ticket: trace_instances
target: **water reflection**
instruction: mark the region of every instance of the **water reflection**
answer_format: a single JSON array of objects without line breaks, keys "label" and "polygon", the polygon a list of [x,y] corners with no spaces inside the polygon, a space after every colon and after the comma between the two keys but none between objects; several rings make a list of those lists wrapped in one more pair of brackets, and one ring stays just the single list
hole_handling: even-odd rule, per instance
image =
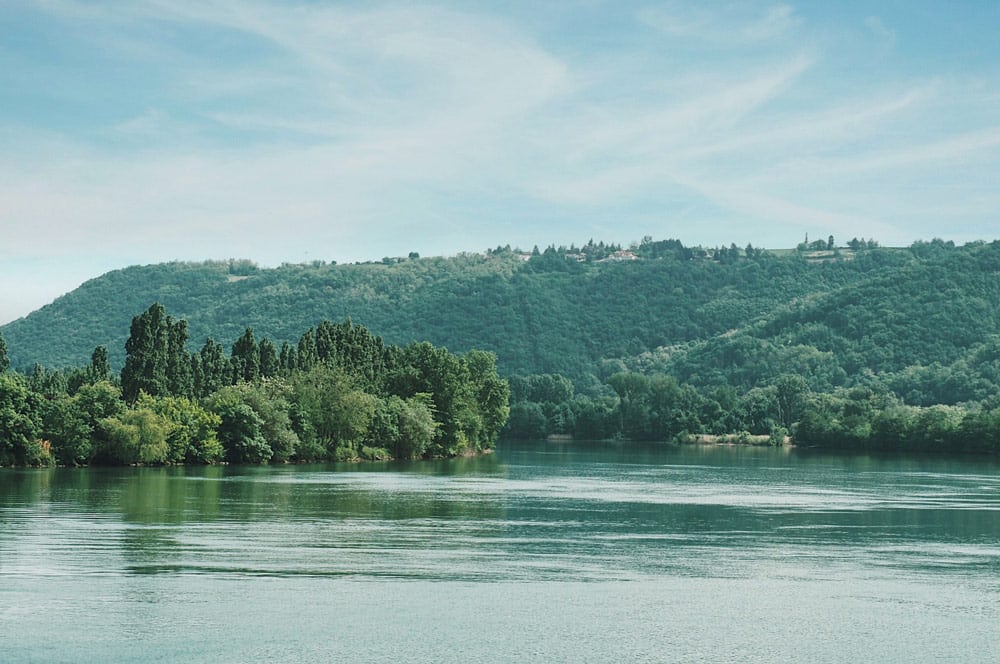
[{"label": "water reflection", "polygon": [[141,661],[662,661],[995,661],[1000,599],[1000,470],[995,460],[832,455],[803,450],[536,443],[504,446],[493,456],[432,462],[309,466],[0,470],[0,625],[6,661]]},{"label": "water reflection", "polygon": [[784,565],[808,570],[821,558],[827,566],[995,573],[1000,560],[1000,482],[995,461],[823,454],[810,451],[745,448],[536,443],[504,446],[496,455],[429,462],[299,466],[20,470],[4,471],[0,485],[0,575],[31,570],[53,574],[81,572],[137,574],[296,575],[471,579],[635,579],[650,575],[755,576],[776,559]]}]

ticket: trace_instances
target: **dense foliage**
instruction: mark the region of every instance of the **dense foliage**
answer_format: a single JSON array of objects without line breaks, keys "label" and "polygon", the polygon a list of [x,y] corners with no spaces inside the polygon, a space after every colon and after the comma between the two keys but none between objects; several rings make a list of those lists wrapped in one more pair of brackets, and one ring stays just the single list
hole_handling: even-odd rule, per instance
[{"label": "dense foliage", "polygon": [[237,463],[402,458],[457,455],[491,448],[508,416],[509,384],[498,376],[493,354],[471,350],[460,357],[428,343],[388,346],[361,325],[324,322],[302,334],[296,347],[285,343],[280,353],[268,338],[256,339],[253,328],[246,328],[228,354],[210,338],[198,352],[187,352],[187,321],[173,319],[158,302],[132,320],[120,382],[110,375],[105,347],[96,348],[87,367],[66,371],[50,371],[37,366],[29,375],[0,370],[0,464],[39,465],[209,463],[224,460]]},{"label": "dense foliage", "polygon": [[624,372],[611,375],[607,382],[615,396],[594,398],[572,394],[572,384],[560,376],[546,375],[512,377],[512,402],[506,434],[511,437],[535,439],[564,434],[579,438],[618,438],[685,442],[707,434],[741,442],[781,445],[789,435],[803,445],[849,449],[1000,453],[1000,396],[996,393],[986,400],[953,405],[912,406],[885,389],[858,386],[814,393],[801,375],[784,374],[772,383],[740,393],[730,387],[698,389],[667,375]]}]

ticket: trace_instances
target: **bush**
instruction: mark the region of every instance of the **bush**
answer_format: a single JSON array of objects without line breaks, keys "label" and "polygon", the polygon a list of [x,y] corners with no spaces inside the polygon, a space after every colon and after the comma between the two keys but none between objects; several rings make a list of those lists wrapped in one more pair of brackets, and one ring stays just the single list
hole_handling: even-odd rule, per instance
[{"label": "bush", "polygon": [[168,460],[169,450],[167,438],[172,429],[171,423],[160,415],[146,408],[138,408],[124,412],[118,416],[101,420],[100,427],[105,437],[99,454],[104,460],[124,464],[162,464]]},{"label": "bush", "polygon": [[274,455],[271,447],[261,434],[262,420],[250,406],[240,403],[221,403],[216,412],[221,419],[218,436],[225,450],[227,459],[236,463],[265,463]]},{"label": "bush", "polygon": [[46,440],[35,439],[28,442],[25,447],[24,454],[24,464],[28,466],[37,467],[51,467],[55,465],[55,456],[53,455],[50,442]]}]

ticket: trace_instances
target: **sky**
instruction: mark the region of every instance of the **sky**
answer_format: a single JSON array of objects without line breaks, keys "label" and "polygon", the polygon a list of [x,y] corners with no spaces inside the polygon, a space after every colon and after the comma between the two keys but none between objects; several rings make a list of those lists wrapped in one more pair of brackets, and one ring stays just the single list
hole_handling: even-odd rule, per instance
[{"label": "sky", "polygon": [[264,266],[315,261],[355,262],[405,254],[448,255],[510,244],[522,247],[677,238],[688,245],[792,247],[804,238],[874,238],[886,246],[939,237],[959,242],[1000,238],[1000,3],[904,0],[876,2],[633,2],[628,0],[397,2],[222,0],[5,0],[0,12],[0,324],[16,319],[108,270],[163,261],[249,258]]}]

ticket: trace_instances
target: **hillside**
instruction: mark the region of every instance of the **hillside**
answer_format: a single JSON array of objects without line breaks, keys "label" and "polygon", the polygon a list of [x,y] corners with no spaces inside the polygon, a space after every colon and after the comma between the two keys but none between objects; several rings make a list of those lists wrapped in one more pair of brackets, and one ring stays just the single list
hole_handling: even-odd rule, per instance
[{"label": "hillside", "polygon": [[972,244],[959,248],[938,242],[917,244],[909,249],[910,260],[900,264],[897,256],[884,270],[872,270],[865,278],[794,301],[757,320],[748,322],[736,331],[632,360],[633,366],[652,363],[679,380],[700,387],[729,385],[744,389],[772,382],[781,372],[805,376],[813,390],[828,391],[841,385],[882,384],[914,404],[951,403],[984,399],[994,392],[1000,373],[995,366],[1000,330],[1000,244]]},{"label": "hillside", "polygon": [[668,373],[696,387],[732,386],[741,389],[772,383],[782,372],[803,375],[815,391],[877,380],[917,403],[945,403],[983,397],[996,381],[988,371],[1000,331],[1000,243],[959,246],[941,242],[917,243],[906,249],[865,249],[840,255],[792,252],[779,255],[752,249],[696,250],[676,242],[647,240],[631,251],[591,244],[581,250],[552,248],[531,256],[504,249],[447,258],[414,258],[353,265],[308,264],[262,269],[247,261],[159,264],[114,271],[92,280],[30,315],[2,328],[13,368],[29,369],[35,362],[50,367],[82,366],[98,344],[108,347],[113,368],[121,367],[130,319],[156,300],[189,323],[191,346],[197,350],[208,336],[228,347],[248,326],[277,343],[296,343],[302,330],[322,320],[348,318],[378,332],[389,344],[425,340],[460,353],[477,347],[497,353],[499,370],[505,375],[559,373],[572,378],[580,388],[597,385],[617,369]]},{"label": "hillside", "polygon": [[915,260],[909,251],[875,250],[860,253],[854,260],[811,262],[796,254],[782,258],[757,250],[692,251],[674,241],[646,242],[635,249],[636,260],[613,260],[612,252],[586,254],[573,250],[551,248],[530,258],[506,249],[447,258],[419,258],[350,265],[306,264],[261,270],[247,260],[197,264],[177,263],[130,267],[100,276],[24,318],[2,327],[13,366],[26,369],[37,363],[50,367],[81,366],[98,344],[108,346],[112,367],[121,367],[130,319],[156,301],[189,323],[191,344],[198,347],[210,336],[227,347],[249,326],[278,344],[297,341],[301,331],[323,319],[350,319],[380,333],[389,344],[425,340],[458,352],[478,348],[494,351],[504,374],[559,372],[577,379],[599,371],[599,362],[707,340],[755,321],[769,321],[784,303],[834,294],[852,286],[873,283]]}]

